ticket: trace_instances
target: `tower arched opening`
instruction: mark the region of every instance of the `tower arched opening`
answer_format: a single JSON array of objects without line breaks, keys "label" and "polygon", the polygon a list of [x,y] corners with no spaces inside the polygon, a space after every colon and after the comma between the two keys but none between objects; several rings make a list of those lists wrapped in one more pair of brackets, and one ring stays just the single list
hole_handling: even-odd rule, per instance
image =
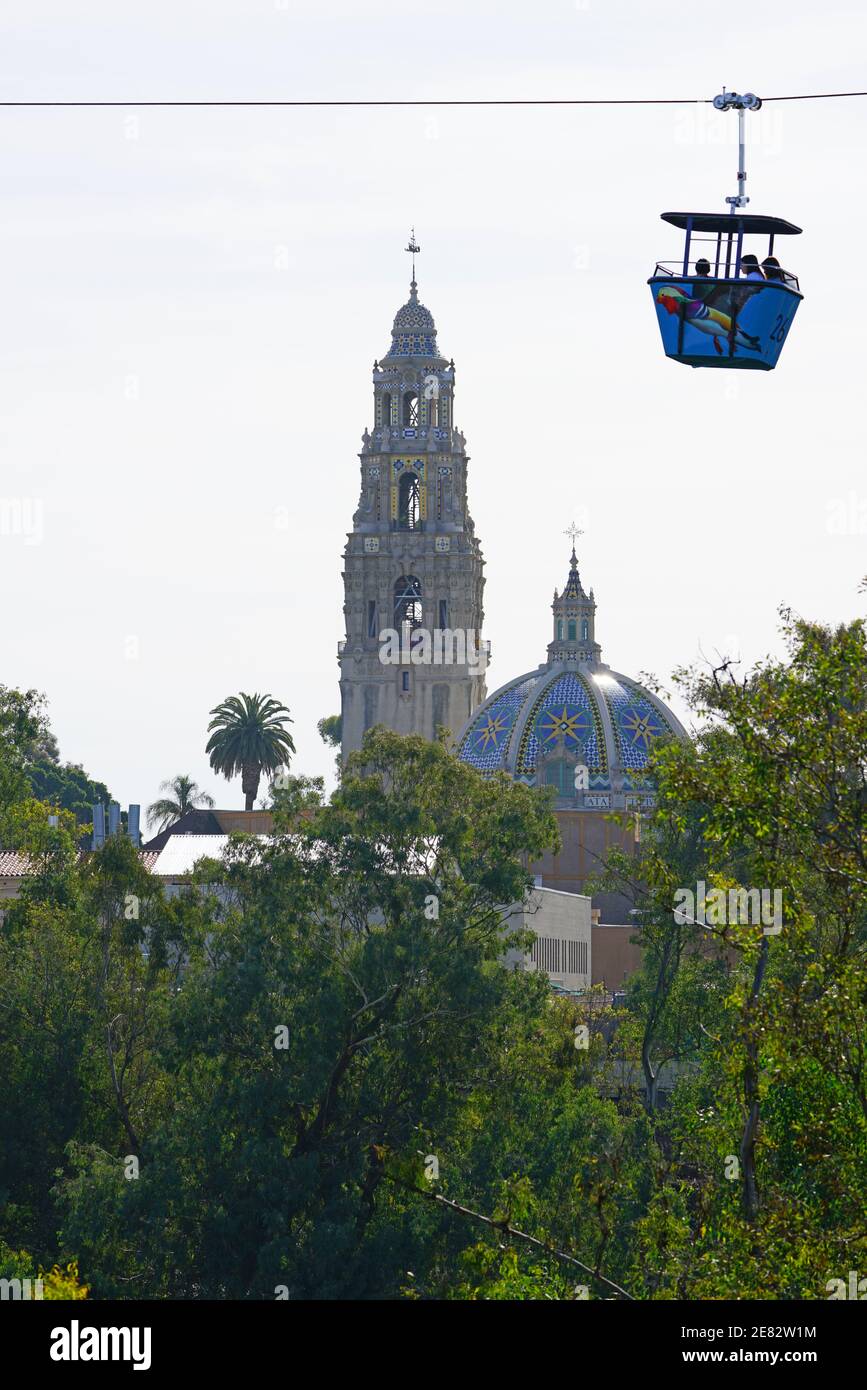
[{"label": "tower arched opening", "polygon": [[394,588],[394,627],[403,633],[404,628],[410,631],[421,626],[423,621],[422,585],[420,580],[414,575],[401,575],[396,582]]},{"label": "tower arched opening", "polygon": [[406,390],[403,395],[403,409],[402,422],[405,427],[414,427],[418,425],[418,393],[414,390]]},{"label": "tower arched opening", "polygon": [[397,519],[398,529],[407,530],[418,530],[420,523],[420,485],[418,476],[412,472],[407,472],[401,475],[398,492],[398,515]]}]

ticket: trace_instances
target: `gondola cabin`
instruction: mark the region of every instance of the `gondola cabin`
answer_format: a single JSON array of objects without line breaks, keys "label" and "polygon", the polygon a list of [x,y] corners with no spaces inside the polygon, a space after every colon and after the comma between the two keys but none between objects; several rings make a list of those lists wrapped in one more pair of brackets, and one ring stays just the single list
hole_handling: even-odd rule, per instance
[{"label": "gondola cabin", "polygon": [[662,214],[662,220],[686,232],[682,259],[657,264],[650,283],[666,356],[690,366],[769,370],[775,368],[802,296],[796,275],[773,254],[777,237],[800,234],[802,229],[782,219],[739,213],[708,214],[672,212]]}]

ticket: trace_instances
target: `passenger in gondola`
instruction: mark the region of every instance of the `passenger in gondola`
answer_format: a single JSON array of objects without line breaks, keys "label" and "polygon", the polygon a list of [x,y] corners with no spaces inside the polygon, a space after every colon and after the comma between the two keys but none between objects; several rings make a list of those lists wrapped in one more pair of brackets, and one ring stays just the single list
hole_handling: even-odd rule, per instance
[{"label": "passenger in gondola", "polygon": [[757,257],[753,254],[749,253],[741,257],[740,268],[741,276],[749,280],[756,280],[763,281],[765,277],[759,265]]},{"label": "passenger in gondola", "polygon": [[716,281],[708,282],[711,278],[711,267],[707,258],[701,257],[695,263],[695,278],[691,284],[691,293],[694,299],[705,302],[716,286]]},{"label": "passenger in gondola", "polygon": [[787,283],[786,273],[782,268],[778,259],[774,255],[769,255],[762,261],[762,267],[766,280],[773,282],[783,283]]}]

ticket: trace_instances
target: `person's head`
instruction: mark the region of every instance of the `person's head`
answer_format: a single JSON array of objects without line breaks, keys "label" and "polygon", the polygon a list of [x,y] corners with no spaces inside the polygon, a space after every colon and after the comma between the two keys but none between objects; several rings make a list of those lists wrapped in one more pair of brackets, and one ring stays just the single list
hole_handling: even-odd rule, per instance
[{"label": "person's head", "polygon": [[757,257],[751,253],[747,253],[741,257],[741,270],[743,274],[760,273],[759,265]]},{"label": "person's head", "polygon": [[773,255],[767,255],[762,263],[762,268],[765,272],[766,278],[773,279],[782,279],[783,275],[779,260]]},{"label": "person's head", "polygon": [[695,267],[697,275],[702,276],[708,276],[710,272],[710,262],[705,258],[701,258],[696,261]]}]

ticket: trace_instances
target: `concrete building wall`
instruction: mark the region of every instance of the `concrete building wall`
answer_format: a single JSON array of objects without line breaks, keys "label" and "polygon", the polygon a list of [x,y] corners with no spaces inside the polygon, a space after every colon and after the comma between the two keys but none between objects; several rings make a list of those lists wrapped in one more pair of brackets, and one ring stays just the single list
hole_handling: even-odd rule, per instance
[{"label": "concrete building wall", "polygon": [[509,916],[516,929],[529,929],[535,933],[536,939],[527,957],[512,952],[506,963],[520,964],[525,968],[545,971],[551,981],[573,991],[587,989],[591,983],[592,961],[591,903],[587,896],[539,887],[532,890],[523,904],[512,909]]}]

